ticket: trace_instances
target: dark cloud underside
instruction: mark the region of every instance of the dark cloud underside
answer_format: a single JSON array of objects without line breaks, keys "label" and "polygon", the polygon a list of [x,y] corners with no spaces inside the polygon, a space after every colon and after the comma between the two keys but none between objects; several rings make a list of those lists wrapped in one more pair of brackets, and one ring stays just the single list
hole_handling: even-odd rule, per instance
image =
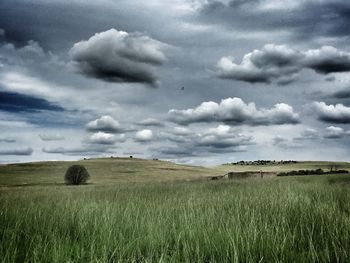
[{"label": "dark cloud underside", "polygon": [[8,112],[30,112],[42,110],[53,111],[63,111],[63,108],[41,98],[15,93],[0,91],[0,110]]},{"label": "dark cloud underside", "polygon": [[279,8],[258,8],[268,1],[254,0],[249,1],[231,1],[227,4],[217,1],[211,1],[202,7],[200,20],[209,23],[218,23],[243,31],[259,31],[267,32],[284,30],[293,33],[295,38],[303,39],[308,39],[319,36],[338,37],[348,37],[350,33],[350,2],[337,0],[333,1],[297,1],[293,7],[288,7],[288,3],[285,5],[280,5]]}]

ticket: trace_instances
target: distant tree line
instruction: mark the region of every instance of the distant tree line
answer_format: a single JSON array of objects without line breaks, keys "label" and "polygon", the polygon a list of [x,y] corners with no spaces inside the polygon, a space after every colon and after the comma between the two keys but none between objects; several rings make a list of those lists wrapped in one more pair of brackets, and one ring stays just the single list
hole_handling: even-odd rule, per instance
[{"label": "distant tree line", "polygon": [[226,165],[266,165],[287,164],[291,164],[298,163],[297,161],[291,160],[282,160],[278,161],[274,160],[257,160],[255,161],[241,161],[229,163]]},{"label": "distant tree line", "polygon": [[310,170],[295,170],[287,172],[282,172],[277,174],[277,176],[297,176],[310,175],[314,175],[333,174],[343,174],[350,173],[346,170],[325,171],[319,168],[320,169]]}]

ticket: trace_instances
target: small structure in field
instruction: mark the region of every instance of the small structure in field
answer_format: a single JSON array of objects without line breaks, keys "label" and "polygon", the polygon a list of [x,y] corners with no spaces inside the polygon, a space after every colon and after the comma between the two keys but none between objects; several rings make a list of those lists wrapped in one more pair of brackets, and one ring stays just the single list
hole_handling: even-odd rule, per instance
[{"label": "small structure in field", "polygon": [[278,175],[274,172],[264,172],[260,170],[261,171],[253,171],[235,172],[228,172],[227,174],[227,178],[230,179],[246,178],[251,177],[261,177],[259,178],[267,177],[272,177]]},{"label": "small structure in field", "polygon": [[229,172],[224,175],[212,176],[207,177],[207,180],[212,180],[231,179],[241,179],[246,178],[257,177],[264,178],[265,176],[268,177],[272,177],[277,176],[277,173],[275,172],[264,172],[261,170],[259,171],[251,171],[233,172]]},{"label": "small structure in field", "polygon": [[221,175],[217,176],[212,176],[206,178],[209,180],[217,180],[222,179],[226,176],[224,175]]}]

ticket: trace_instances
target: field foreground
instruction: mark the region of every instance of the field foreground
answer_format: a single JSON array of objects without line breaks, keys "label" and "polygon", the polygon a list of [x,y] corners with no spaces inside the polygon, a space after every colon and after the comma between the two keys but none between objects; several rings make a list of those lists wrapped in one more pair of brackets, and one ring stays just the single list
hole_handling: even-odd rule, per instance
[{"label": "field foreground", "polygon": [[123,181],[113,184],[105,184],[99,183],[76,187],[60,184],[36,185],[23,187],[15,185],[0,188],[0,262],[216,262],[348,262],[350,257],[350,175],[323,175],[319,176],[273,178],[267,179],[254,178],[237,180],[213,181],[202,180],[186,181],[131,182]]}]

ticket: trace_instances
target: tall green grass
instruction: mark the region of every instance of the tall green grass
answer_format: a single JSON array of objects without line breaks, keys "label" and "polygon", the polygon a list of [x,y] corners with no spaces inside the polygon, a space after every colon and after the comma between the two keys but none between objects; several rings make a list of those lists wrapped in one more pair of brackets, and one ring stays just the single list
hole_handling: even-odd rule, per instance
[{"label": "tall green grass", "polygon": [[344,176],[340,177],[340,184],[335,176],[311,176],[307,178],[248,179],[238,181],[170,183],[124,183],[117,186],[63,186],[8,188],[0,191],[0,262],[345,262],[350,260],[350,192]]}]

